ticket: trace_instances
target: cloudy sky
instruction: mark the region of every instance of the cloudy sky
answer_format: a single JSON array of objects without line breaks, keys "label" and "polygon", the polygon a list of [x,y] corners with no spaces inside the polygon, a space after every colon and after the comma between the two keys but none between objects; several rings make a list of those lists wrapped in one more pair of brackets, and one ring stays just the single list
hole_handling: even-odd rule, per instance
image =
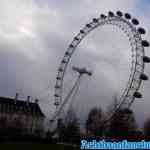
[{"label": "cloudy sky", "polygon": [[[93,17],[97,17],[102,13],[106,13],[110,10],[114,11],[121,10],[124,12],[130,12],[132,15],[140,20],[140,25],[145,27],[148,33],[142,38],[150,39],[150,0],[100,0],[48,0],[0,0],[0,71],[0,95],[13,97],[18,91],[21,99],[26,99],[27,96],[31,94],[32,100],[39,97],[42,110],[50,117],[54,110],[53,104],[54,86],[58,67],[66,49],[73,38],[86,23],[90,22]],[[77,76],[71,69],[72,65],[86,67],[94,72],[92,77],[84,77],[80,90],[76,98],[74,105],[79,106],[78,111],[80,112],[94,106],[99,105],[106,107],[111,103],[113,94],[120,95],[129,76],[131,56],[130,48],[128,38],[117,28],[111,26],[107,26],[95,30],[89,35],[83,41],[79,46],[73,56],[68,68],[64,83],[64,95],[68,92],[74,81]],[[143,99],[138,100],[133,104],[133,108],[139,121],[142,117],[142,122],[150,113],[149,108],[150,104],[149,97],[150,82],[142,84],[141,90],[143,94]],[[147,64],[145,72],[150,75],[149,68]],[[146,54],[150,56],[150,52],[146,49]]]}]

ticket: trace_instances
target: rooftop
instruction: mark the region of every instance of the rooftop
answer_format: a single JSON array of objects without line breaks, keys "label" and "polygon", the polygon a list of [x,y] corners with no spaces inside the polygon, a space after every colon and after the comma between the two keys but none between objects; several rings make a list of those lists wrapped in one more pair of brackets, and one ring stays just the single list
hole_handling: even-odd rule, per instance
[{"label": "rooftop", "polygon": [[7,108],[5,107],[0,107],[0,111],[7,111],[9,113],[10,111],[10,113],[19,111],[20,113],[20,111],[24,113],[31,113],[41,117],[45,117],[45,116],[40,107],[38,103],[35,102],[35,103],[28,101],[18,100],[20,99],[15,100],[15,98],[5,97],[0,97],[0,105],[3,106],[7,106]]}]

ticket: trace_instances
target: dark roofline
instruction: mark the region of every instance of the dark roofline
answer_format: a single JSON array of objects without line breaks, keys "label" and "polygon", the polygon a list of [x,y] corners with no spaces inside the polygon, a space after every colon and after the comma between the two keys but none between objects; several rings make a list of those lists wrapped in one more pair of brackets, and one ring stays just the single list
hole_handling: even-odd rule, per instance
[{"label": "dark roofline", "polygon": [[37,112],[39,116],[44,117],[45,117],[45,116],[40,107],[38,103],[30,102],[29,102],[22,100],[18,99],[15,103],[15,98],[9,97],[0,97],[0,104],[2,104],[15,105],[19,107],[22,106],[26,108],[28,107],[29,108],[30,106],[31,110],[35,109],[36,110],[36,114]]}]

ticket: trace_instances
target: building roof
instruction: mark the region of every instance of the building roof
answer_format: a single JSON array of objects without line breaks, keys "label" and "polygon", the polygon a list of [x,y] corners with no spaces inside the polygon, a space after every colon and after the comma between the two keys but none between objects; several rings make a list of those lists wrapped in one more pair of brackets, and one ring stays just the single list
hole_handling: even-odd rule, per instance
[{"label": "building roof", "polygon": [[[5,97],[0,97],[0,103],[2,107],[0,107],[0,111],[4,111],[2,112],[7,111],[8,113],[11,112],[9,113],[16,112],[22,112],[27,114],[30,113],[40,117],[45,117],[45,116],[40,107],[38,103],[29,102],[21,100],[16,100],[15,102],[15,98]],[[6,106],[8,107],[5,107]]]}]

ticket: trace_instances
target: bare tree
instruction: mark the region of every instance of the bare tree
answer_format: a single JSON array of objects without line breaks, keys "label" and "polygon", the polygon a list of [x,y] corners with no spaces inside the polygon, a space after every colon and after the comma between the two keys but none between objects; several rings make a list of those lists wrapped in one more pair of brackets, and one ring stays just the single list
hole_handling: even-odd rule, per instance
[{"label": "bare tree", "polygon": [[[137,130],[137,125],[135,120],[134,115],[132,110],[128,108],[120,108],[114,115],[110,121],[108,127],[107,132],[106,132],[108,136],[110,136],[114,138],[129,138],[135,134]],[[116,107],[117,103],[116,97],[114,100],[113,106],[112,104],[113,109],[112,110]],[[111,111],[108,111],[110,112],[106,115],[110,115]]]},{"label": "bare tree", "polygon": [[95,108],[91,109],[88,115],[88,119],[86,120],[86,124],[85,126],[87,134],[88,135],[101,136],[103,131],[103,116],[102,109],[100,108],[93,107]]},{"label": "bare tree", "polygon": [[69,110],[69,111],[65,117],[64,119],[59,119],[58,122],[57,129],[58,127],[59,138],[62,142],[73,143],[79,144],[80,140],[80,126],[78,118],[77,118],[75,113],[73,109],[71,110]]}]

